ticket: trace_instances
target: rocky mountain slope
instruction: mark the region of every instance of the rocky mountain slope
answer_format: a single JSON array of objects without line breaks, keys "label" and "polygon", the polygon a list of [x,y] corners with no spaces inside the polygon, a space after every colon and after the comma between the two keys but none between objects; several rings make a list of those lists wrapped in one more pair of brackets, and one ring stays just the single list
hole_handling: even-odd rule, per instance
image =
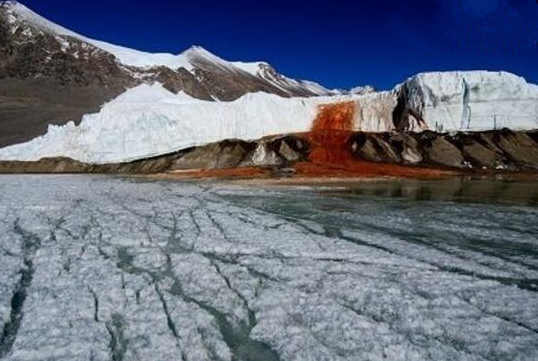
[{"label": "rocky mountain slope", "polygon": [[152,54],[122,47],[91,39],[73,32],[47,20],[16,1],[2,1],[0,5],[0,100],[0,124],[3,130],[0,136],[0,147],[25,141],[45,133],[49,124],[60,125],[71,120],[78,124],[83,115],[97,111],[101,105],[113,99],[127,89],[145,82],[159,81],[167,89],[175,93],[182,91],[197,99],[231,101],[249,93],[261,91],[285,97],[327,95],[334,93],[316,83],[291,79],[279,73],[267,63],[248,63],[228,62],[200,47],[192,47],[179,55],[165,54]]}]

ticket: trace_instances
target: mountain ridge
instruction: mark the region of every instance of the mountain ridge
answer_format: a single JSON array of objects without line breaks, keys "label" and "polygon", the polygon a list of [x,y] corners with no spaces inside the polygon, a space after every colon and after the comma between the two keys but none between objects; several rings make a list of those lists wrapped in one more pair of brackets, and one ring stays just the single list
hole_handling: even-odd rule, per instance
[{"label": "mountain ridge", "polygon": [[[96,112],[105,104],[127,90],[141,84],[158,82],[173,93],[183,92],[197,99],[213,101],[233,101],[248,93],[263,92],[278,95],[282,97],[331,95],[335,93],[316,83],[291,79],[279,73],[266,62],[262,73],[250,72],[213,54],[199,46],[193,46],[178,55],[166,54],[152,54],[88,38],[48,20],[16,1],[2,1],[0,5],[0,103],[0,124],[3,130],[0,136],[0,147],[24,142],[46,133],[48,125],[63,125],[70,121],[79,124],[83,115]],[[248,67],[252,69],[252,62]]]},{"label": "mountain ridge", "polygon": [[[165,67],[177,72],[181,67],[196,75],[194,70],[208,63],[212,65],[212,71],[217,67],[222,71],[238,73],[244,76],[243,72],[265,81],[275,86],[284,92],[283,96],[287,95],[292,96],[296,95],[309,96],[334,94],[336,90],[330,90],[314,82],[291,79],[279,73],[268,62],[231,62],[223,59],[197,44],[176,55],[169,53],[150,53],[90,38],[72,31],[45,18],[34,12],[18,1],[5,1],[0,3],[7,14],[7,20],[10,25],[21,26],[21,22],[26,24],[40,31],[47,32],[57,37],[69,37],[92,45],[101,50],[113,55],[120,64],[143,71]],[[252,72],[245,71],[243,67],[235,66],[239,64],[244,64],[248,66],[259,65],[259,72],[265,67],[270,67],[272,72],[278,74],[270,79]],[[61,42],[67,39],[57,39]],[[301,87],[306,84],[311,86]]]}]

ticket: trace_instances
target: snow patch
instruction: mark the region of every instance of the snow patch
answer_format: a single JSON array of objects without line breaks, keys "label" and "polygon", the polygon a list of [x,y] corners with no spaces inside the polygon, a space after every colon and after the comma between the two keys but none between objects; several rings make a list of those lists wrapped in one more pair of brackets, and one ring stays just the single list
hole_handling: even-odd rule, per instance
[{"label": "snow patch", "polygon": [[235,61],[237,62],[232,62],[233,65],[238,68],[254,76],[258,77],[260,71],[263,66],[269,66],[269,64],[265,62],[247,62]]}]

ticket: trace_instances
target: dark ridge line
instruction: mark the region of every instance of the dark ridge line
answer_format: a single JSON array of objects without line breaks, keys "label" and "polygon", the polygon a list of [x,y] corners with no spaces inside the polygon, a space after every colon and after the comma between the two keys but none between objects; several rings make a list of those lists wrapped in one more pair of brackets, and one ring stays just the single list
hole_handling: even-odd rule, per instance
[{"label": "dark ridge line", "polygon": [[23,255],[23,266],[19,272],[21,277],[16,287],[11,299],[11,308],[10,319],[4,326],[0,340],[0,359],[9,354],[12,350],[13,345],[17,337],[18,333],[23,317],[23,309],[27,294],[26,292],[33,279],[34,271],[33,258],[37,249],[41,246],[41,241],[35,234],[28,232],[22,228],[19,223],[20,219],[16,218],[13,228],[14,232],[22,237]]},{"label": "dark ridge line", "polygon": [[531,326],[525,324],[521,322],[502,315],[500,314],[488,311],[479,306],[472,303],[467,297],[461,296],[460,297],[461,299],[469,305],[476,308],[477,309],[484,314],[490,316],[498,318],[504,321],[512,324],[527,330],[528,331],[533,333],[538,334],[538,329]]},{"label": "dark ridge line", "polygon": [[89,292],[92,294],[94,301],[94,318],[95,322],[99,322],[98,312],[99,310],[99,302],[98,297],[96,293],[92,288],[88,287]]},{"label": "dark ridge line", "polygon": [[164,296],[162,292],[159,288],[157,283],[155,283],[155,289],[158,295],[160,300],[167,319],[167,323],[168,327],[176,339],[181,339],[181,338],[178,333],[177,330],[176,326],[171,317],[168,307],[167,303],[164,298]]},{"label": "dark ridge line", "polygon": [[110,348],[112,361],[123,361],[127,348],[128,341],[124,339],[124,321],[122,316],[118,314],[112,314],[112,322],[106,322],[106,328],[110,336],[110,340],[109,347]]}]

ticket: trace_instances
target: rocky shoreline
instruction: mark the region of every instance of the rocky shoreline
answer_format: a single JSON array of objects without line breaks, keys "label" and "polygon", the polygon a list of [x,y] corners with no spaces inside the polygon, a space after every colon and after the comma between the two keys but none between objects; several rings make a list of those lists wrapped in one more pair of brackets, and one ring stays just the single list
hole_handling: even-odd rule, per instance
[{"label": "rocky shoreline", "polygon": [[530,173],[538,173],[538,131],[524,131],[501,130],[480,132],[437,133],[428,131],[419,133],[405,132],[383,133],[372,133],[329,130],[301,134],[269,137],[254,141],[227,140],[181,151],[171,154],[126,163],[108,164],[88,164],[67,158],[46,158],[33,162],[10,161],[0,161],[0,173],[93,173],[116,174],[171,174],[196,177],[254,177],[331,176],[352,177],[373,175],[416,176],[463,174]]}]

